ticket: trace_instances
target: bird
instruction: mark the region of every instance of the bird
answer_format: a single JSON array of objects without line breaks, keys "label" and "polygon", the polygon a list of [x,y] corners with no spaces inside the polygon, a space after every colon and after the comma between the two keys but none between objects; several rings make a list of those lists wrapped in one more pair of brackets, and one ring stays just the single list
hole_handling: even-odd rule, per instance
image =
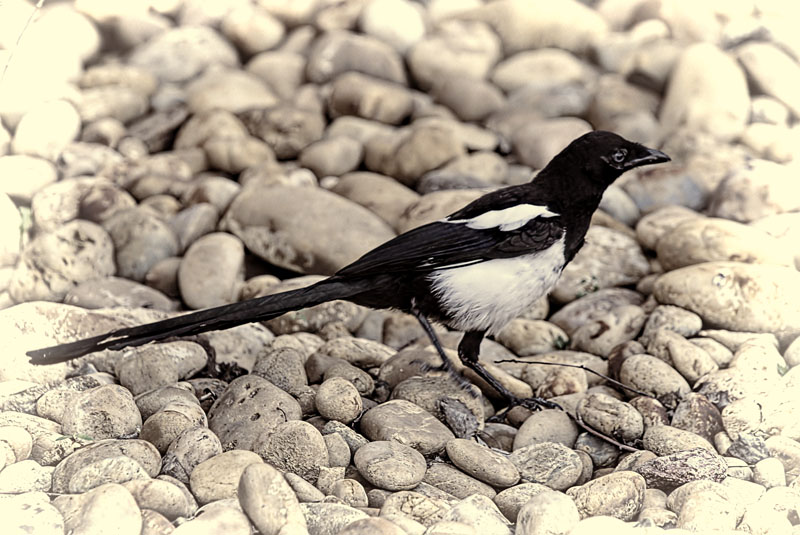
[{"label": "bird", "polygon": [[485,336],[497,334],[504,326],[552,290],[565,267],[581,249],[594,212],[598,208],[605,190],[622,174],[634,168],[671,161],[665,153],[628,140],[612,132],[597,130],[584,134],[568,144],[529,182],[493,190],[444,218],[407,231],[383,243],[329,277],[307,287],[202,310],[143,325],[123,328],[77,341],[27,352],[32,364],[49,364],[67,361],[103,349],[117,350],[167,338],[187,336],[270,319],[285,313],[334,300],[344,300],[375,309],[394,309],[415,315],[442,360],[441,369],[463,382],[444,350],[432,326],[431,320],[464,333],[457,349],[459,359],[510,403],[536,409],[555,405],[537,397],[518,399],[479,362],[480,345]]}]

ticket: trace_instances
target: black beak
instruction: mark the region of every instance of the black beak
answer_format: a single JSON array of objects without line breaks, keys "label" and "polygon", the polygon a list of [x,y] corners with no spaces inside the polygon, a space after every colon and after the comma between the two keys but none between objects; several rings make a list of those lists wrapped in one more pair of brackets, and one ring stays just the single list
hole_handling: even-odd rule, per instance
[{"label": "black beak", "polygon": [[656,164],[671,161],[671,157],[660,151],[655,149],[645,148],[645,154],[635,159],[627,160],[624,164],[624,169],[630,169],[646,165]]}]

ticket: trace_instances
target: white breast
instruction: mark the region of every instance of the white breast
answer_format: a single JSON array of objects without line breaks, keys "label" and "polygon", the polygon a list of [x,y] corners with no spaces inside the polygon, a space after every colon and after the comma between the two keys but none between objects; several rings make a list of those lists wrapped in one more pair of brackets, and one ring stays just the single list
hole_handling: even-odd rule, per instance
[{"label": "white breast", "polygon": [[496,259],[466,266],[437,270],[429,275],[434,293],[440,298],[442,306],[454,320],[449,323],[450,327],[460,330],[485,330],[490,334],[496,333],[507,323],[530,307],[537,300],[551,290],[559,278],[565,261],[564,252],[564,239],[562,238],[547,249],[536,253],[507,259]]}]

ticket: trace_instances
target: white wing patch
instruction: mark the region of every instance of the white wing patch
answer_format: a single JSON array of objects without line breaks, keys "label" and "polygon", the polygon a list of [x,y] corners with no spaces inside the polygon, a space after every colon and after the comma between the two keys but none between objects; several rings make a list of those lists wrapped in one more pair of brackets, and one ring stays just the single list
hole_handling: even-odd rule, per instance
[{"label": "white wing patch", "polygon": [[559,215],[549,210],[546,206],[526,204],[522,204],[500,210],[492,210],[470,219],[450,220],[445,219],[443,222],[454,223],[464,223],[468,228],[479,230],[494,228],[498,228],[502,231],[512,231],[522,227],[532,220],[538,217],[554,217]]},{"label": "white wing patch", "polygon": [[452,328],[460,330],[485,330],[491,333],[496,333],[511,320],[529,308],[537,300],[551,290],[559,278],[565,262],[564,252],[565,244],[563,237],[546,249],[530,254],[512,258],[495,259],[470,265],[435,270],[429,276],[433,291],[452,319],[448,324]]}]

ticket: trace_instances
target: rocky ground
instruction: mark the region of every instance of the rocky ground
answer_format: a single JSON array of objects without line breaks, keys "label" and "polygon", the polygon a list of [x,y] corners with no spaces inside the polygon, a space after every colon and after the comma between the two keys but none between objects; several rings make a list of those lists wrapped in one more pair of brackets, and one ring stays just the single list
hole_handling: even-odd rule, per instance
[{"label": "rocky ground", "polygon": [[[0,83],[0,468],[0,514],[7,533],[145,533],[468,535],[698,532],[800,534],[800,42],[798,5],[780,0],[495,0],[233,0],[80,1],[46,5],[16,41],[33,7],[19,0],[0,3],[0,64],[9,64]],[[118,352],[96,353],[73,363],[33,368],[24,351],[168,316],[178,310],[208,307],[309,284],[400,232],[443,216],[494,187],[525,182],[571,139],[593,128],[611,130],[671,154],[673,163],[626,175],[608,190],[584,246],[551,295],[482,346],[482,359],[519,396],[547,396],[567,411],[516,409],[491,420],[502,405],[486,384],[464,391],[423,366],[437,359],[413,317],[334,301],[257,325]],[[455,348],[461,334],[438,328],[446,347]],[[621,449],[585,429],[613,437]],[[614,378],[631,391],[590,372]],[[218,365],[207,367],[212,348]]]}]

